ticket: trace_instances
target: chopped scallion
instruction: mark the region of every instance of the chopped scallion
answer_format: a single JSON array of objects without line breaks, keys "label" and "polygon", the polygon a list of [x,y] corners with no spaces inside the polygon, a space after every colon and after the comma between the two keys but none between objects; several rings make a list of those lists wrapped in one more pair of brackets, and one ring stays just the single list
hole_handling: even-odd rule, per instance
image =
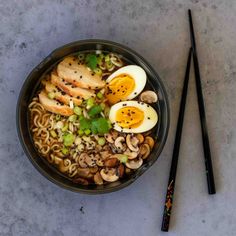
[{"label": "chopped scallion", "polygon": [[87,129],[84,131],[85,135],[89,135],[91,132],[91,130],[89,129]]},{"label": "chopped scallion", "polygon": [[80,116],[82,113],[82,109],[79,107],[75,107],[74,110],[73,110],[76,115]]},{"label": "chopped scallion", "polygon": [[100,92],[98,92],[96,96],[98,97],[96,98],[102,99],[103,98],[103,94]]},{"label": "chopped scallion", "polygon": [[54,99],[55,97],[55,93],[51,92],[48,93],[48,98],[50,99]]},{"label": "chopped scallion", "polygon": [[61,150],[64,155],[66,155],[70,152],[69,151],[66,147],[63,147],[62,150]]},{"label": "chopped scallion", "polygon": [[94,70],[95,74],[96,74],[100,76],[102,75],[102,70],[99,68],[95,68]]},{"label": "chopped scallion", "polygon": [[52,131],[51,129],[50,134],[53,138],[56,138],[57,137],[57,133],[53,130]]},{"label": "chopped scallion", "polygon": [[68,120],[71,122],[75,122],[77,119],[77,115],[74,114],[74,115],[69,116]]},{"label": "chopped scallion", "polygon": [[67,122],[63,127],[62,130],[62,132],[64,132],[68,130],[68,126],[69,126]]},{"label": "chopped scallion", "polygon": [[57,114],[55,118],[57,122],[58,121],[61,119],[61,115],[59,114]]},{"label": "chopped scallion", "polygon": [[106,143],[106,139],[103,137],[99,137],[98,140],[98,144],[102,146]]}]

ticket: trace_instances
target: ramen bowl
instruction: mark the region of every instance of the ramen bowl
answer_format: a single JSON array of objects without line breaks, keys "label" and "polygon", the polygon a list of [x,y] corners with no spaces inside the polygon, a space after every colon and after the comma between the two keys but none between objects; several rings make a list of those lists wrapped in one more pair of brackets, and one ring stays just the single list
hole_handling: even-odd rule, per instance
[{"label": "ramen bowl", "polygon": [[[131,49],[123,45],[114,42],[103,40],[94,40],[89,40],[77,41],[63,46],[55,50],[38,65],[35,67],[26,79],[21,89],[19,96],[17,105],[16,118],[17,128],[19,139],[27,157],[35,167],[42,175],[55,184],[63,188],[76,192],[91,194],[98,194],[111,192],[119,190],[131,184],[153,165],[160,155],[162,151],[166,141],[168,133],[170,119],[169,116],[169,108],[167,95],[163,84],[159,76],[148,62],[140,55]],[[140,66],[145,70],[148,79],[147,82],[150,88],[158,94],[158,101],[155,105],[155,108],[158,114],[158,123],[153,135],[156,141],[149,157],[142,166],[130,175],[111,183],[107,183],[103,185],[87,185],[85,186],[74,182],[69,178],[61,173],[53,166],[45,160],[37,150],[34,145],[30,129],[29,120],[29,114],[28,107],[37,90],[39,87],[42,76],[55,66],[61,59],[76,52],[94,51],[99,50],[119,54],[128,64],[132,64]]]}]

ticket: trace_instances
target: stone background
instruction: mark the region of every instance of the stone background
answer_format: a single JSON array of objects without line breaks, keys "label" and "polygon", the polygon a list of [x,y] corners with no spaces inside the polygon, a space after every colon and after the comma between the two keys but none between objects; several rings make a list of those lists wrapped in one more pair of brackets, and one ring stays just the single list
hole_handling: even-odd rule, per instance
[{"label": "stone background", "polygon": [[[236,0],[151,0],[141,1],[135,0],[117,1],[65,0],[0,0],[0,205],[0,235],[35,236],[49,235],[64,236],[68,235],[91,236],[104,236],[108,235],[119,236],[147,236],[166,235],[160,231],[163,207],[176,126],[179,103],[188,50],[190,44],[187,13],[187,9],[191,8],[193,12],[207,116],[217,189],[217,194],[212,197],[207,194],[198,110],[193,73],[191,74],[177,179],[173,214],[169,236],[209,236],[236,235],[236,225],[235,201],[236,193],[235,179],[236,155],[236,92],[236,42],[235,38],[236,30]],[[159,159],[150,170],[129,187],[118,192],[99,196],[90,196],[73,193],[59,188],[48,181],[36,171],[24,154],[17,137],[15,123],[15,110],[17,98],[21,87],[28,73],[46,56],[54,49],[69,42],[88,38],[102,38],[125,44],[142,54],[154,67],[162,78],[170,99],[171,117],[171,125],[166,146]]]}]

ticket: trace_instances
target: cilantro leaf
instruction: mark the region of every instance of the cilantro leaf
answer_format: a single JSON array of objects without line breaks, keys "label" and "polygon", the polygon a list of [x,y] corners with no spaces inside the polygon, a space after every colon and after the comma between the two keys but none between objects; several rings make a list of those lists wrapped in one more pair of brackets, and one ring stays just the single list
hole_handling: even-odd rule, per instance
[{"label": "cilantro leaf", "polygon": [[80,120],[80,128],[81,130],[90,129],[91,127],[91,121],[88,119],[84,117],[81,117]]},{"label": "cilantro leaf", "polygon": [[102,111],[102,107],[99,105],[95,105],[91,108],[90,109],[88,112],[88,114],[91,118],[96,116],[97,115]]},{"label": "cilantro leaf", "polygon": [[92,54],[88,54],[85,59],[86,65],[93,70],[97,67],[97,63],[98,63],[96,55]]},{"label": "cilantro leaf", "polygon": [[99,118],[92,120],[92,132],[96,132],[100,134],[103,134],[108,133],[110,128],[108,122],[105,118],[101,117],[102,118]]}]

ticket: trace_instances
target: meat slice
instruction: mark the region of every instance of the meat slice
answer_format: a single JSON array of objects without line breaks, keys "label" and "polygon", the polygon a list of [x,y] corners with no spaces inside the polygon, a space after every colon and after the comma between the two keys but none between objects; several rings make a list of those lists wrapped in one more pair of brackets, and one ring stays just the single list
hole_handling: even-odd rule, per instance
[{"label": "meat slice", "polygon": [[91,97],[95,96],[95,91],[93,90],[86,89],[78,87],[76,87],[67,82],[63,79],[58,76],[54,73],[52,73],[51,76],[51,83],[58,87],[63,91],[69,95],[74,97],[76,98],[78,97],[83,99],[87,99]]},{"label": "meat slice", "polygon": [[76,57],[73,57],[69,56],[59,63],[57,67],[57,72],[58,76],[62,78],[68,82],[73,84],[74,85],[82,88],[93,89],[99,89],[104,87],[106,83],[102,80],[100,76],[94,73],[88,69],[85,65],[81,65],[79,61]]},{"label": "meat slice", "polygon": [[62,91],[59,89],[54,85],[51,82],[47,81],[45,82],[44,83],[46,92],[50,93],[54,93],[55,99],[65,104],[66,105],[70,105],[70,101],[71,101],[76,105],[81,105],[82,101],[82,99],[80,99],[70,96],[63,91]]},{"label": "meat slice", "polygon": [[47,94],[44,90],[40,92],[38,96],[39,96],[39,100],[40,102],[47,111],[65,116],[69,116],[73,114],[73,111],[69,106],[61,104],[57,101],[53,99],[48,98]]}]

